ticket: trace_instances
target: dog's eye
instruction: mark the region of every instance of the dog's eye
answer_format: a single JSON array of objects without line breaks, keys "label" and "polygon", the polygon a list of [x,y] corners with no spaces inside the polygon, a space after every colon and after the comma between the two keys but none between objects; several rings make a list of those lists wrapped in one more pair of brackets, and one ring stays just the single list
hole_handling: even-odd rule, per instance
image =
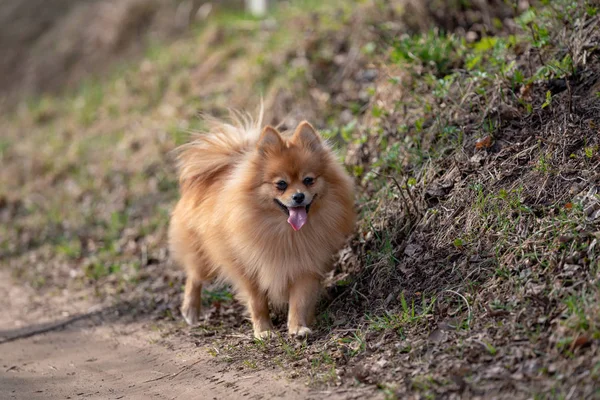
[{"label": "dog's eye", "polygon": [[303,181],[304,185],[309,186],[313,185],[314,183],[314,178],[310,177],[305,177]]},{"label": "dog's eye", "polygon": [[287,189],[287,185],[288,186],[286,182],[282,180],[281,180],[276,183],[276,185],[277,189],[282,190],[282,191]]}]

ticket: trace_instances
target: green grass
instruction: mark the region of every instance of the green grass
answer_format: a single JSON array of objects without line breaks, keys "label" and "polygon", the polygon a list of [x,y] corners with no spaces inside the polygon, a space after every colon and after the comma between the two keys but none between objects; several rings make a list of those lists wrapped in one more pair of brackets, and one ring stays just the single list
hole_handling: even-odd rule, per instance
[{"label": "green grass", "polygon": [[231,288],[225,287],[217,288],[213,290],[204,289],[202,293],[202,298],[204,306],[209,306],[214,303],[229,302],[233,299],[233,294],[230,289]]},{"label": "green grass", "polygon": [[98,116],[101,107],[104,103],[104,82],[93,82],[91,81],[84,84],[81,88],[79,94],[74,100],[72,106],[77,114],[77,117],[79,121],[84,127],[92,124]]},{"label": "green grass", "polygon": [[415,299],[412,299],[410,305],[406,300],[403,293],[400,294],[401,309],[401,313],[388,313],[377,316],[367,317],[369,324],[369,328],[378,331],[387,331],[385,330],[395,331],[399,336],[404,337],[403,328],[415,324],[422,324],[426,318],[433,315],[436,299],[434,298],[427,300],[424,296],[421,300],[421,304],[418,308],[415,304]]},{"label": "green grass", "polygon": [[80,257],[82,249],[80,240],[76,239],[72,239],[70,240],[65,238],[62,242],[56,245],[56,249],[59,253],[64,255],[70,258],[76,259]]},{"label": "green grass", "polygon": [[339,339],[338,343],[344,346],[347,350],[350,357],[354,357],[360,354],[366,350],[365,332],[359,329],[350,334],[349,336]]},{"label": "green grass", "polygon": [[411,384],[412,388],[416,391],[419,392],[424,399],[432,400],[436,398],[435,390],[434,390],[438,383],[431,375],[418,375],[412,379]]},{"label": "green grass", "polygon": [[442,78],[448,75],[451,70],[451,64],[458,61],[462,58],[460,53],[464,50],[465,46],[460,44],[460,40],[452,35],[441,34],[437,31],[431,30],[428,33],[402,38],[395,43],[389,59],[394,63],[403,63],[421,66],[433,72],[436,77]]}]

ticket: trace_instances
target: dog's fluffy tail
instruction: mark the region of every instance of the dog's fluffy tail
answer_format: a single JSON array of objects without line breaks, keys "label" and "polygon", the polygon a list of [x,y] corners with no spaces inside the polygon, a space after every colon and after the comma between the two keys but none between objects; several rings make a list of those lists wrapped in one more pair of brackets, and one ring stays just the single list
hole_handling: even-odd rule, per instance
[{"label": "dog's fluffy tail", "polygon": [[231,121],[227,122],[208,116],[202,117],[207,126],[206,132],[194,133],[194,140],[177,148],[177,164],[179,172],[179,181],[182,188],[186,188],[192,184],[204,182],[233,164],[238,160],[254,146],[259,136],[263,118],[263,107],[261,103],[258,119],[253,119],[250,115],[230,110]]}]

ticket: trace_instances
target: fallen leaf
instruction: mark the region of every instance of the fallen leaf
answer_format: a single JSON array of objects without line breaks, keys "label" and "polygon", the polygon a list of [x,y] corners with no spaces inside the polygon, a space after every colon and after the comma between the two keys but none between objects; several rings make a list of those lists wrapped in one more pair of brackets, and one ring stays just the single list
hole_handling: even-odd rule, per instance
[{"label": "fallen leaf", "polygon": [[558,238],[559,242],[562,243],[567,243],[573,240],[574,236],[572,235],[560,235]]},{"label": "fallen leaf", "polygon": [[506,310],[494,310],[490,308],[486,305],[485,307],[487,311],[487,315],[493,317],[498,317],[503,316],[510,315],[510,312]]},{"label": "fallen leaf", "polygon": [[450,318],[443,321],[439,324],[439,328],[445,330],[454,330],[460,325],[460,321],[458,319],[454,318]]},{"label": "fallen leaf", "polygon": [[519,119],[521,116],[521,114],[518,109],[509,105],[505,104],[502,104],[498,107],[497,111],[499,116],[504,120],[510,121],[511,120]]},{"label": "fallen leaf", "polygon": [[412,243],[408,245],[407,245],[404,251],[404,254],[409,257],[413,257],[414,256],[422,250],[422,247],[416,244]]},{"label": "fallen leaf", "polygon": [[580,335],[572,342],[571,347],[571,349],[580,348],[581,348],[591,343],[588,337],[584,335]]},{"label": "fallen leaf", "polygon": [[446,332],[440,329],[434,329],[429,336],[429,341],[436,343],[440,343],[446,340],[447,336]]},{"label": "fallen leaf", "polygon": [[356,365],[353,369],[351,373],[352,376],[358,381],[362,383],[366,383],[369,375],[369,371],[366,367],[361,365]]},{"label": "fallen leaf", "polygon": [[529,83],[521,87],[520,91],[520,95],[522,99],[527,101],[531,101],[531,92],[533,87],[533,83]]},{"label": "fallen leaf", "polygon": [[488,135],[478,140],[477,141],[475,145],[476,149],[480,149],[489,148],[492,146],[492,140],[491,136]]},{"label": "fallen leaf", "polygon": [[469,161],[477,166],[481,166],[486,157],[485,153],[481,152],[476,152],[469,160]]},{"label": "fallen leaf", "polygon": [[573,207],[573,203],[569,203],[571,202],[567,203],[566,202],[565,207],[566,209],[571,210]]}]

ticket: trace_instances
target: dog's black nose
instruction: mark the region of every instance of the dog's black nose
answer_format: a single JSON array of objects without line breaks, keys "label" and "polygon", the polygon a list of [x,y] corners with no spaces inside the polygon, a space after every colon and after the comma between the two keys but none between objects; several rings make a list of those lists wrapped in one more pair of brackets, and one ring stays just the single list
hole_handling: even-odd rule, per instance
[{"label": "dog's black nose", "polygon": [[305,197],[304,193],[297,193],[293,195],[292,198],[295,203],[300,204],[304,201]]}]

